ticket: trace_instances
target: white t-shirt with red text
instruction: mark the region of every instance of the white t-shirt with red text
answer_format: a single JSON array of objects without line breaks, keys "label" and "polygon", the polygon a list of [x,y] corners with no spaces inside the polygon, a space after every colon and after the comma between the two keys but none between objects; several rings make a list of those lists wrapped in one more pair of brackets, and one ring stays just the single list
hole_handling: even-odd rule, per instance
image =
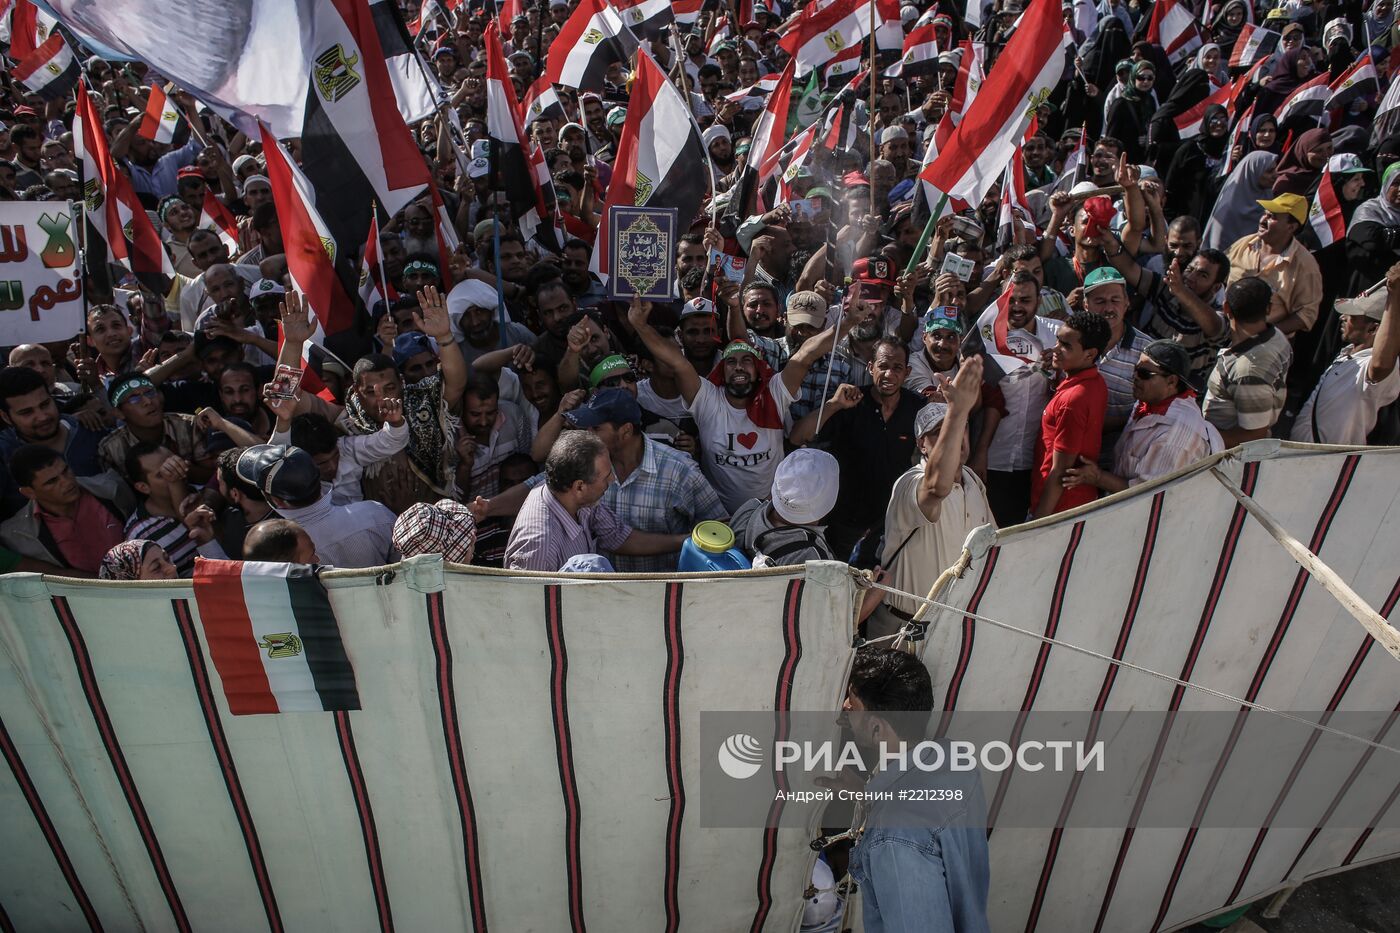
[{"label": "white t-shirt with red text", "polygon": [[707,380],[701,380],[700,388],[689,407],[700,432],[700,465],[725,507],[731,514],[748,499],[769,497],[775,471],[784,454],[784,436],[793,427],[789,409],[794,400],[779,374],[774,374],[766,384],[782,420],[782,428],[759,428],[744,410],[731,405],[723,389]]}]

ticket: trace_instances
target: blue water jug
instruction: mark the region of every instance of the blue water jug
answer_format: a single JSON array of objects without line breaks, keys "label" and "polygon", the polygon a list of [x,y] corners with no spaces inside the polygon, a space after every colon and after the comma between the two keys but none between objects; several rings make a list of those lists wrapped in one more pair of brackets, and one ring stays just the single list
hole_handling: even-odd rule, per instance
[{"label": "blue water jug", "polygon": [[682,546],[678,569],[683,572],[709,572],[751,569],[751,561],[735,546],[735,537],[731,528],[725,523],[713,520],[700,522],[694,529],[691,536]]}]

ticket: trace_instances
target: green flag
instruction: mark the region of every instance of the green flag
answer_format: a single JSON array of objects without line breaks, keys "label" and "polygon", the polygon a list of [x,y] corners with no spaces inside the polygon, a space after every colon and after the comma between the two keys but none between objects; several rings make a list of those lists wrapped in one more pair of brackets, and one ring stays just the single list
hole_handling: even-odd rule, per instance
[{"label": "green flag", "polygon": [[814,69],[812,73],[807,86],[803,91],[795,109],[794,126],[789,128],[789,136],[794,129],[806,129],[820,117],[823,109],[823,102],[819,83],[817,70]]}]

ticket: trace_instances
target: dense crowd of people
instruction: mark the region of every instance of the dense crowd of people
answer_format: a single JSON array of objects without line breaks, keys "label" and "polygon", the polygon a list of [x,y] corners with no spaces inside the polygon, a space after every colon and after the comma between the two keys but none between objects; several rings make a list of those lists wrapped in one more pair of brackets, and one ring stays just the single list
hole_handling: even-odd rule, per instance
[{"label": "dense crowd of people", "polygon": [[[1400,435],[1400,139],[1375,122],[1394,58],[1391,0],[1189,3],[1201,41],[1184,57],[1151,40],[1149,3],[1103,0],[1089,19],[1069,0],[1063,10],[1074,44],[1019,151],[1025,196],[951,205],[921,179],[940,131],[965,115],[971,55],[990,85],[1023,9],[1009,0],[974,17],[946,2],[902,5],[903,32],[931,25],[938,49],[926,68],[894,67],[900,51],[880,52],[873,82],[842,93],[847,74],[823,74],[811,108],[793,107],[785,139],[841,105],[844,117],[775,183],[748,185],[745,159],[764,105],[764,79],[785,69],[781,32],[802,11],[772,0],[752,3],[750,20],[706,3],[695,22],[647,45],[693,106],[711,190],[692,228],[675,231],[673,301],[615,300],[590,266],[629,101],[626,67],[613,66],[601,94],[555,86],[559,111],[523,117],[559,197],[552,224],[568,234],[553,251],[512,225],[491,182],[483,30],[495,7],[427,5],[417,42],[449,102],[412,130],[439,185],[451,236],[427,194],[385,222],[355,352],[318,363],[320,391],[276,392],[274,364],[298,366],[315,317],[290,280],[262,147],[176,88],[169,91],[187,125],[170,144],[138,134],[149,94],[164,81],[143,64],[88,58],[83,65],[111,150],[161,235],[176,274],[154,284],[117,266],[87,271],[85,332],[70,342],[13,346],[0,377],[0,568],[122,580],[190,577],[196,555],[367,568],[425,552],[465,564],[542,571],[672,572],[697,523],[726,521],[744,558],[776,566],[830,558],[871,569],[901,592],[924,593],[973,527],[1045,517],[1166,475],[1236,444],[1268,436],[1324,444],[1394,443]],[[39,100],[6,74],[0,104],[0,199],[82,200],[72,129],[74,100]],[[549,0],[501,24],[515,95],[527,97],[576,2]],[[1317,73],[1338,78],[1369,54],[1377,86],[1331,110],[1282,106]],[[867,638],[893,634],[913,616],[916,602],[871,591],[862,610]],[[1234,54],[1254,26],[1277,33],[1277,47],[1249,66]],[[1240,92],[1185,130],[1180,119],[1235,80]],[[206,222],[211,197],[237,220],[237,248]],[[472,152],[458,160],[449,144],[450,108]],[[1319,239],[1320,204],[1335,235]]]}]

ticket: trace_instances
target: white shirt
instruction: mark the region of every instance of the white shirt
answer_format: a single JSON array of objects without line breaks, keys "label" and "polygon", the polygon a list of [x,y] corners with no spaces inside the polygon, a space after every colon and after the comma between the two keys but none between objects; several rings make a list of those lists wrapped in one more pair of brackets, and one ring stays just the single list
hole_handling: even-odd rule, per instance
[{"label": "white shirt", "polygon": [[[339,459],[336,476],[328,488],[332,504],[341,505],[363,501],[362,483],[365,467],[388,459],[408,445],[409,432],[406,420],[396,427],[386,423],[376,432],[365,435],[346,435],[338,438]],[[290,432],[274,432],[267,443],[277,445],[291,445]],[[323,483],[323,489],[327,489],[327,484]]]},{"label": "white shirt", "polygon": [[701,379],[699,390],[689,406],[700,432],[701,467],[730,514],[749,499],[769,497],[776,468],[784,455],[784,436],[793,427],[789,407],[795,400],[786,387],[780,374],[773,374],[767,386],[776,405],[782,425],[774,428],[759,428],[749,417],[745,409],[731,406],[724,390],[706,379]]},{"label": "white shirt", "polygon": [[[202,311],[210,306],[202,273],[193,279],[184,281],[179,296],[179,306],[181,329],[191,333],[196,329],[196,321]],[[259,266],[252,265],[234,264],[233,269],[249,286],[262,278]]]},{"label": "white shirt", "polygon": [[911,352],[910,359],[910,372],[905,381],[904,387],[922,395],[928,389],[938,387],[934,375],[943,375],[950,379],[954,377],[958,368],[956,360],[953,367],[947,370],[934,370],[921,343],[917,352]]},{"label": "white shirt", "polygon": [[392,530],[395,519],[394,513],[378,501],[364,501],[335,506],[324,494],[315,504],[302,508],[282,508],[274,509],[282,516],[295,522],[303,528],[311,539],[321,562],[342,568],[359,568],[379,566],[397,560],[398,554],[392,542]]},{"label": "white shirt", "polygon": [[[1051,394],[1051,387],[1046,375],[1028,365],[1012,365],[1020,362],[1001,355],[994,360],[1008,371],[999,383],[1008,412],[1000,420],[988,451],[988,469],[1003,472],[1025,470],[1033,468],[1035,443],[1040,434],[1041,417]],[[1035,316],[1035,333],[1022,329],[1008,329],[1006,346],[1016,355],[1038,362],[1043,351],[1051,346],[1062,323],[1052,319]],[[993,328],[999,310],[993,305],[983,312],[976,325],[990,353],[995,351]]]},{"label": "white shirt", "polygon": [[1135,410],[1117,442],[1114,459],[1114,473],[1132,486],[1179,470],[1200,459],[1224,449],[1224,444],[1218,429],[1205,419],[1192,397],[1180,396],[1171,400],[1165,411],[1159,414],[1151,412],[1138,416]]},{"label": "white shirt", "polygon": [[[1373,349],[1348,347],[1342,351],[1325,372],[1301,410],[1292,428],[1291,439],[1297,441],[1345,445],[1365,445],[1367,436],[1376,425],[1379,409],[1400,398],[1400,367],[1394,368],[1385,378],[1375,383],[1370,382],[1368,372]],[[1316,412],[1316,434],[1314,430],[1314,412]]]}]

